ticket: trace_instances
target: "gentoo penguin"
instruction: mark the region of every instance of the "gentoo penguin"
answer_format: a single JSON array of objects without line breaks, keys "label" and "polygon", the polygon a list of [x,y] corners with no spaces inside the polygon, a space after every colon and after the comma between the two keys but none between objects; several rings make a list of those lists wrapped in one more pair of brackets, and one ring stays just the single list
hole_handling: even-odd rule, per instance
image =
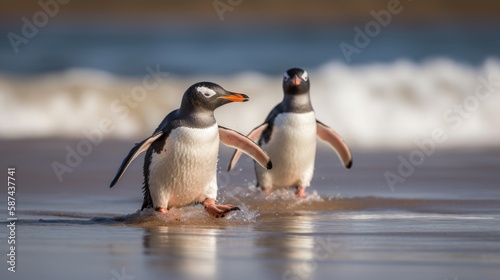
[{"label": "gentoo penguin", "polygon": [[[325,141],[335,150],[345,167],[350,168],[352,164],[352,156],[347,146],[338,134],[329,127],[316,119],[311,103],[309,90],[311,85],[308,74],[305,70],[297,68],[291,68],[284,73],[283,82],[284,98],[269,114],[264,123],[254,129],[248,134],[249,138],[258,143],[260,147],[268,153],[274,164],[272,170],[266,170],[256,165],[255,168],[258,186],[267,193],[275,189],[295,187],[297,197],[305,197],[305,188],[309,186],[313,176],[316,147],[316,136]],[[236,150],[228,166],[229,171],[234,167],[242,153]]]},{"label": "gentoo penguin", "polygon": [[207,212],[215,217],[224,217],[227,212],[240,209],[232,205],[219,205],[215,203],[218,188],[216,178],[219,144],[219,140],[226,145],[241,150],[246,153],[265,168],[271,168],[272,164],[267,154],[252,141],[243,135],[222,126],[218,126],[214,117],[214,110],[219,107],[230,102],[242,102],[250,100],[247,95],[227,91],[217,84],[209,82],[201,82],[193,85],[187,89],[183,96],[180,108],[169,113],[150,137],[135,145],[123,161],[109,187],[113,187],[133,160],[142,152],[146,151],[143,171],[144,177],[144,184],[143,191],[144,199],[141,210],[147,208],[152,208],[166,214],[171,207],[181,207],[199,203],[203,204]]}]

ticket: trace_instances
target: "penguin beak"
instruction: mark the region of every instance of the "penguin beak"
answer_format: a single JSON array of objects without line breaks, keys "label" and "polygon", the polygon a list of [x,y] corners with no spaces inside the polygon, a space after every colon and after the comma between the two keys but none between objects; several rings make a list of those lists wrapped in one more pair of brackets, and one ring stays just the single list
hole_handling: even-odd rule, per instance
[{"label": "penguin beak", "polygon": [[293,84],[295,86],[296,86],[300,85],[301,81],[302,80],[298,77],[296,76],[298,75],[294,75]]},{"label": "penguin beak", "polygon": [[229,93],[231,94],[221,96],[217,98],[224,99],[225,99],[232,102],[244,102],[249,101],[249,97],[247,95],[239,93]]}]

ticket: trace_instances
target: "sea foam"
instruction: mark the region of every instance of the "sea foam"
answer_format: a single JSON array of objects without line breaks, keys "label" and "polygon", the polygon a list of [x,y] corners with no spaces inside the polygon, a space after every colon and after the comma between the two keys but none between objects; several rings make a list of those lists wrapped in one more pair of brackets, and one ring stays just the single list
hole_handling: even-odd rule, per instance
[{"label": "sea foam", "polygon": [[[372,64],[361,66],[350,66],[334,61],[315,69],[308,69],[311,81],[311,97],[318,119],[334,128],[350,146],[364,148],[406,148],[415,146],[415,140],[428,138],[436,128],[443,130],[447,137],[442,146],[496,146],[500,144],[500,109],[500,61],[495,59],[486,60],[481,66],[476,67],[445,59],[434,59],[421,63],[416,63],[403,60],[387,64]],[[215,111],[218,124],[246,133],[263,121],[269,112],[282,98],[281,77],[251,72],[235,74],[231,76],[192,76],[187,78],[176,76],[172,73],[154,87],[139,95],[135,90],[143,85],[143,77],[126,78],[95,70],[83,69],[71,69],[64,72],[28,77],[0,75],[0,138],[7,139],[53,137],[85,138],[87,134],[100,129],[104,139],[129,139],[136,142],[150,135],[166,114],[179,107],[182,94],[193,82],[206,80],[218,83],[228,90],[248,94],[251,102],[224,106]],[[489,88],[483,88],[484,98],[479,99],[474,95],[477,87],[484,84],[480,81],[492,81]],[[462,113],[456,110],[457,106],[465,106]],[[107,123],[106,129],[102,130],[102,121]]]}]

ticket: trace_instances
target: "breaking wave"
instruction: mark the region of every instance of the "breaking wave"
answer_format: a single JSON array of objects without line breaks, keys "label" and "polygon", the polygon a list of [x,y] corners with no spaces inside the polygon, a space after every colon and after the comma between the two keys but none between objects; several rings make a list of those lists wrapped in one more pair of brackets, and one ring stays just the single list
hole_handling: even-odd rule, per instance
[{"label": "breaking wave", "polygon": [[[341,134],[349,145],[364,148],[402,148],[412,146],[416,139],[431,138],[435,129],[442,129],[446,139],[442,146],[497,146],[500,142],[500,109],[500,61],[495,59],[486,60],[481,66],[476,67],[446,59],[434,59],[421,63],[416,63],[403,60],[387,64],[373,64],[362,66],[349,66],[336,62],[330,62],[316,69],[307,69],[311,78],[311,95],[317,118],[331,126]],[[63,72],[27,77],[0,75],[0,138],[7,139],[53,137],[86,138],[101,134],[106,139],[131,139],[135,141],[150,135],[167,113],[178,107],[183,92],[192,83],[202,80],[209,80],[220,84],[228,90],[246,93],[250,96],[250,102],[243,104],[232,104],[221,107],[216,112],[217,123],[246,133],[263,121],[270,110],[282,98],[281,77],[252,72],[235,74],[231,76],[193,76],[186,78],[171,74],[152,77],[145,69],[144,77],[126,78],[95,70],[81,69],[71,69]],[[149,84],[142,83],[145,77],[149,79]]]}]

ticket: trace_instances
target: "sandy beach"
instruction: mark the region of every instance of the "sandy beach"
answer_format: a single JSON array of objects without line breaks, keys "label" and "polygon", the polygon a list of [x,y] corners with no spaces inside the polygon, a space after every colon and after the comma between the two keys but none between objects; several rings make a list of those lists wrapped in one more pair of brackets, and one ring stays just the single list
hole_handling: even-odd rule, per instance
[{"label": "sandy beach", "polygon": [[[397,169],[399,155],[406,151],[388,151],[372,152],[354,150],[354,167],[349,172],[342,168],[334,153],[322,146],[318,152],[316,174],[307,199],[297,200],[290,191],[264,196],[252,187],[254,178],[252,163],[244,158],[235,173],[219,172],[219,199],[239,206],[242,210],[225,219],[212,219],[198,206],[172,210],[172,217],[166,218],[150,211],[137,212],[141,202],[141,160],[134,163],[118,186],[110,189],[108,185],[123,155],[132,144],[125,141],[105,141],[59,182],[51,168],[51,163],[65,156],[65,145],[76,145],[76,140],[40,140],[0,141],[3,167],[17,166],[17,272],[13,274],[4,269],[0,270],[1,279],[133,279],[151,279],[163,277],[170,279],[227,279],[237,277],[241,279],[395,279],[497,279],[500,274],[500,195],[499,150],[452,150],[438,151],[404,183],[391,190],[386,185],[383,172]],[[222,147],[219,166],[225,167],[230,157],[230,150]],[[7,235],[6,222],[2,222],[1,235]],[[5,242],[0,247],[3,253],[8,250]],[[7,209],[1,209],[0,213],[6,217]]]}]

